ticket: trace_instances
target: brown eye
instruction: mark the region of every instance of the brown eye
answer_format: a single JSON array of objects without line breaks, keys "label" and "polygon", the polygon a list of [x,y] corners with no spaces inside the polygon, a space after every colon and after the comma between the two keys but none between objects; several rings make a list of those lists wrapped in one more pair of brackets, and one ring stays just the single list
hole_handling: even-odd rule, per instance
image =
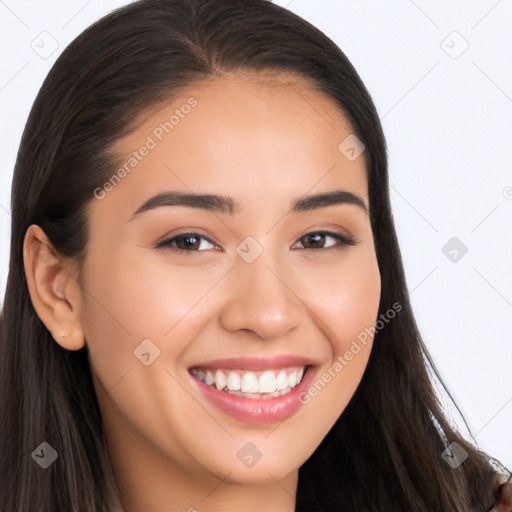
[{"label": "brown eye", "polygon": [[325,235],[324,235],[320,233],[317,233],[313,234],[309,234],[304,236],[301,240],[303,240],[303,246],[306,248],[314,248],[314,249],[323,247],[325,243]]},{"label": "brown eye", "polygon": [[199,247],[204,246],[203,241],[205,241],[215,246],[215,244],[205,237],[197,233],[183,233],[159,242],[156,246],[156,248],[165,247],[175,250],[186,252],[202,252],[208,248],[199,250]]},{"label": "brown eye", "polygon": [[[303,245],[305,249],[321,249],[339,246],[340,247],[346,245],[355,245],[355,241],[351,238],[342,234],[333,232],[325,231],[321,231],[317,232],[312,232],[305,235],[299,239]],[[327,238],[331,238],[339,241],[341,243],[335,244],[337,243],[331,244],[326,247],[325,242]]]},{"label": "brown eye", "polygon": [[189,235],[190,234],[178,235],[180,236],[175,237],[176,244],[179,249],[186,250],[190,249],[195,251],[200,245],[200,238],[193,234]]}]

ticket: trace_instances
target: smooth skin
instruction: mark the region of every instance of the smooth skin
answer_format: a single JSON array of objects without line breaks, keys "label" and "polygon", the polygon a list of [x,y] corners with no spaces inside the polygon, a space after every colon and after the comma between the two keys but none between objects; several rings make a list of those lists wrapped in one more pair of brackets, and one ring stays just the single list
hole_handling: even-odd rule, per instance
[{"label": "smooth skin", "polygon": [[[308,459],[344,410],[360,382],[370,354],[372,339],[310,402],[280,423],[254,425],[242,422],[212,406],[192,385],[188,368],[216,357],[297,354],[313,358],[318,379],[366,328],[376,325],[381,285],[369,215],[356,204],[343,203],[296,213],[288,211],[292,200],[340,188],[356,195],[369,207],[364,153],[352,162],[337,147],[353,130],[334,102],[293,74],[239,72],[194,85],[171,101],[140,115],[136,130],[115,143],[114,151],[122,162],[143,145],[153,130],[193,96],[198,104],[102,199],[91,198],[89,209],[90,235],[81,274],[76,263],[54,254],[42,229],[32,224],[25,237],[24,256],[28,286],[35,309],[58,344],[71,351],[87,347],[116,478],[125,512],[201,511],[294,511],[299,467]],[[234,215],[184,206],[163,206],[132,216],[147,199],[166,190],[232,196],[242,209]],[[250,235],[264,250],[252,263],[247,263],[235,250]],[[133,353],[144,339],[150,339],[161,352],[147,367]],[[250,441],[263,455],[255,465],[246,468],[236,453]],[[351,247],[327,235],[308,241],[306,234],[329,230],[353,237],[358,242]],[[203,237],[192,243],[177,239],[170,245],[156,248],[156,243],[183,233],[198,233]]]}]

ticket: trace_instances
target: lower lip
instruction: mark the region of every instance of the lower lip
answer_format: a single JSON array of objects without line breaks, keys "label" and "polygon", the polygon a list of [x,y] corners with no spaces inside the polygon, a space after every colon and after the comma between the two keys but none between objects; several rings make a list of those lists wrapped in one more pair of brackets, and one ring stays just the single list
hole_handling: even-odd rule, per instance
[{"label": "lower lip", "polygon": [[313,367],[309,367],[299,385],[294,388],[287,394],[280,397],[268,398],[255,398],[243,397],[219,390],[202,382],[189,372],[194,383],[211,403],[226,413],[246,423],[259,424],[276,422],[284,420],[296,411],[302,404],[299,400],[299,395],[308,389],[314,376]]}]

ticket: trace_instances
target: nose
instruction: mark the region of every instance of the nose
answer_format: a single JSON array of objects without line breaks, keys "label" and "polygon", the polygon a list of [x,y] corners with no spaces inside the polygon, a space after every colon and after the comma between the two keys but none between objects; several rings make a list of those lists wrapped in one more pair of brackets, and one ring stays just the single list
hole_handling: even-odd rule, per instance
[{"label": "nose", "polygon": [[306,309],[301,299],[293,290],[293,279],[290,271],[273,270],[280,267],[270,258],[266,258],[264,253],[258,259],[249,264],[240,259],[236,264],[229,277],[227,299],[224,303],[220,315],[220,321],[224,329],[232,332],[243,331],[251,331],[263,340],[282,337],[295,328],[303,321],[306,315]]}]

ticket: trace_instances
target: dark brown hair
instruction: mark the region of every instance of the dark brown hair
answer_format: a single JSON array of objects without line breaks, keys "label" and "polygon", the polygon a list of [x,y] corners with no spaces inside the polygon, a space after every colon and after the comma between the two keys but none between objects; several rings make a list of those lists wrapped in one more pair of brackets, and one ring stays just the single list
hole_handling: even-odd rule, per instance
[{"label": "dark brown hair", "polygon": [[[364,376],[351,401],[324,440],[299,471],[296,511],[424,511],[486,511],[492,506],[503,466],[465,439],[449,421],[432,387],[434,377],[444,386],[422,340],[412,312],[390,206],[386,146],[380,121],[368,91],[344,53],[318,29],[289,11],[264,0],[140,0],[115,11],[93,24],[66,48],[49,73],[33,105],[19,149],[12,186],[12,227],[9,271],[0,328],[0,411],[0,509],[5,512],[117,510],[119,497],[109,460],[99,408],[92,382],[86,347],[78,352],[61,349],[37,315],[30,300],[23,265],[23,239],[29,224],[40,225],[60,255],[82,261],[87,248],[88,230],[87,208],[95,189],[105,183],[116,167],[109,150],[114,142],[134,128],[133,119],[146,109],[168,100],[195,83],[240,70],[288,72],[301,76],[335,101],[365,146],[371,223],[382,281],[379,316],[397,302],[403,306],[400,314],[377,333]],[[58,461],[44,471],[31,459],[31,452],[45,440],[59,453]],[[440,457],[447,445],[455,441],[469,454],[467,460],[454,470]]]}]

